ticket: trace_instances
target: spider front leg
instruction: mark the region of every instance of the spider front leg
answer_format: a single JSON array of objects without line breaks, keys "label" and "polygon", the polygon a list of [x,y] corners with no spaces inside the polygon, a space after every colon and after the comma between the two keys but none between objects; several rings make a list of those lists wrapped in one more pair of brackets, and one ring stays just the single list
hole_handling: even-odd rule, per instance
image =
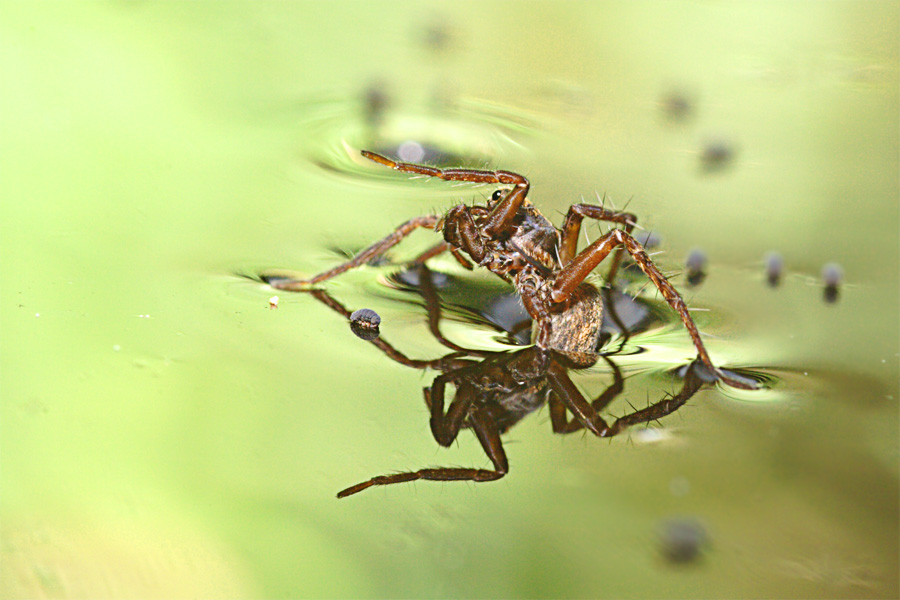
[{"label": "spider front leg", "polygon": [[506,229],[515,217],[528,192],[530,184],[525,177],[513,172],[500,170],[496,171],[479,170],[458,168],[444,169],[409,163],[396,162],[376,153],[364,150],[361,155],[373,161],[398,171],[438,178],[442,180],[513,185],[506,195],[493,209],[482,227],[482,232],[488,237],[494,237],[498,233]]},{"label": "spider front leg", "polygon": [[[440,218],[434,214],[411,219],[397,227],[394,232],[365,249],[349,261],[306,280],[300,280],[285,278],[271,283],[273,288],[291,291],[305,291],[316,284],[334,277],[351,269],[364,265],[373,259],[383,254],[417,229],[422,228],[434,229]],[[444,250],[443,245],[438,245],[434,249]]]},{"label": "spider front leg", "polygon": [[755,383],[749,381],[736,379],[728,376],[714,366],[701,339],[700,333],[690,314],[682,297],[651,260],[642,247],[630,234],[622,230],[614,229],[591,244],[569,262],[555,278],[550,291],[550,302],[555,303],[565,302],[592,270],[616,248],[622,245],[630,253],[633,259],[658,289],[671,308],[678,313],[692,340],[702,363],[720,379],[734,387],[745,389],[756,389]]}]

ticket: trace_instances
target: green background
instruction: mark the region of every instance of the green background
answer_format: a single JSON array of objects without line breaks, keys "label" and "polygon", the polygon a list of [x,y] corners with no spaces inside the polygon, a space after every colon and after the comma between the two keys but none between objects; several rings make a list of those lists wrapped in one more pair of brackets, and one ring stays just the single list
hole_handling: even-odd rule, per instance
[{"label": "green background", "polygon": [[[2,462],[0,595],[9,597],[898,597],[898,314],[900,213],[898,175],[898,2],[489,2],[485,3],[157,2],[0,3],[0,447]],[[481,198],[491,190],[404,178],[361,162],[358,149],[423,139],[474,167],[513,169],[531,178],[532,198],[555,223],[572,202],[605,193],[664,236],[663,267],[677,270],[691,247],[702,247],[710,257],[709,280],[687,294],[692,304],[713,309],[700,319],[717,362],[765,371],[773,386],[756,394],[709,388],[661,424],[664,442],[552,435],[546,411],[525,420],[506,436],[512,471],[498,484],[401,484],[337,502],[334,492],[372,475],[436,464],[484,466],[486,460],[469,432],[446,452],[432,441],[420,390],[433,376],[403,368],[352,336],[341,319],[307,296],[282,294],[278,310],[267,308],[272,290],[238,276],[276,267],[314,273],[341,260],[330,248],[358,249],[408,218]],[[383,334],[412,357],[440,356],[419,312],[377,293],[385,270],[369,268],[330,283],[328,289],[351,307],[375,307],[384,319]],[[680,514],[700,518],[711,540],[701,561],[670,565],[658,553],[659,524]],[[677,329],[645,340],[662,348],[670,366],[691,358],[686,335]],[[847,274],[838,303],[823,303],[819,271],[832,260]],[[782,287],[769,290],[762,278],[763,255],[781,251],[788,269]],[[721,170],[702,168],[703,148],[726,143],[735,154]],[[677,93],[693,108],[683,120],[666,117],[665,102]],[[598,393],[606,379],[600,368],[578,381],[585,393]],[[628,392],[638,405],[661,392],[658,380]],[[387,100],[380,120],[365,117],[373,89]],[[455,322],[445,333],[479,341],[486,333]],[[397,255],[411,256],[430,241],[423,232]]]}]

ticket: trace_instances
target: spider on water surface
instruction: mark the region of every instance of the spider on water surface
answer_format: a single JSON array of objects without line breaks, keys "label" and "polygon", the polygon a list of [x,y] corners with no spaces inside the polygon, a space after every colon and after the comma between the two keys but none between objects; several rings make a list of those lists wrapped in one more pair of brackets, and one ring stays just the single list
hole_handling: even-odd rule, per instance
[{"label": "spider on water surface", "polygon": [[[630,235],[637,222],[635,215],[589,204],[573,204],[559,230],[526,199],[530,185],[524,176],[505,170],[490,171],[459,168],[442,169],[416,164],[398,162],[366,150],[362,156],[398,171],[456,181],[501,185],[484,205],[456,205],[443,214],[412,218],[347,262],[305,280],[276,276],[262,278],[274,289],[309,292],[342,314],[347,311],[314,286],[381,256],[420,227],[443,233],[444,240],[420,255],[414,262],[423,268],[428,259],[448,251],[466,268],[484,267],[513,285],[532,321],[532,350],[503,357],[485,352],[483,364],[459,363],[459,357],[425,361],[411,361],[377,338],[370,341],[395,360],[413,367],[434,368],[445,372],[424,395],[432,414],[432,431],[439,444],[450,445],[461,428],[473,428],[495,469],[433,468],[376,477],[340,492],[340,498],[370,487],[420,479],[487,481],[499,479],[508,471],[499,436],[509,425],[502,426],[513,405],[517,414],[527,414],[549,399],[555,430],[562,432],[584,428],[603,438],[617,433],[627,424],[646,420],[633,416],[618,426],[608,427],[598,413],[606,402],[586,402],[566,375],[566,370],[588,368],[602,358],[599,351],[604,303],[601,291],[585,279],[601,262],[620,247],[627,251],[683,322],[697,352],[696,368],[690,368],[687,385],[679,396],[684,401],[700,387],[694,371],[740,389],[757,389],[757,382],[714,367],[683,298],[651,260],[641,245]],[[619,224],[577,253],[577,242],[584,217]],[[458,352],[463,350],[439,334],[436,311],[429,310],[431,330],[440,342]],[[444,414],[443,389],[449,382],[457,386],[456,396]],[[621,256],[615,252],[607,279],[612,281]],[[479,383],[489,371],[499,378],[497,385]],[[665,410],[657,408],[653,418],[669,412],[673,404],[667,401]],[[573,425],[565,425],[565,411],[573,413]]]},{"label": "spider on water surface", "polygon": [[[524,307],[535,323],[533,341],[536,346],[566,354],[572,359],[589,365],[595,362],[603,309],[602,297],[597,288],[584,279],[616,248],[623,247],[680,317],[691,338],[701,362],[718,379],[731,386],[744,389],[755,389],[755,382],[725,373],[713,365],[696,326],[681,295],[653,263],[641,245],[630,235],[637,221],[636,215],[589,204],[574,204],[569,209],[560,231],[526,199],[530,185],[524,176],[505,170],[490,171],[459,168],[441,169],[422,165],[397,162],[372,152],[362,151],[364,157],[398,171],[454,181],[499,184],[506,186],[495,191],[485,205],[456,205],[443,216],[431,215],[413,218],[400,225],[391,234],[362,251],[351,260],[306,280],[284,279],[279,281],[279,289],[302,291],[381,256],[419,227],[443,233],[444,241],[424,253],[417,260],[421,262],[448,250],[467,270],[477,265],[487,269],[514,285]],[[584,217],[623,225],[603,235],[578,253],[577,242]],[[618,265],[618,254],[614,257],[608,278],[612,280]]]}]

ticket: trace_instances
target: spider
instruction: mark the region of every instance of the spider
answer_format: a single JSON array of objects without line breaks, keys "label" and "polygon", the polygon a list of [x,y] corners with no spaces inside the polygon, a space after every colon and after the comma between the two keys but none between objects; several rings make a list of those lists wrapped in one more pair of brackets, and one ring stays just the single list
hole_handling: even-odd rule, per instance
[{"label": "spider", "polygon": [[[276,287],[287,290],[308,291],[315,285],[379,257],[420,227],[443,233],[444,240],[419,256],[419,263],[448,250],[466,269],[482,266],[513,285],[533,323],[532,342],[536,347],[563,355],[574,364],[587,367],[598,361],[597,348],[601,333],[603,303],[600,291],[584,279],[617,248],[607,278],[612,281],[619,262],[620,249],[624,248],[659,291],[671,308],[678,313],[696,349],[699,360],[714,377],[736,388],[755,389],[755,382],[727,374],[714,366],[683,298],[656,266],[631,234],[637,220],[635,215],[590,204],[574,204],[569,208],[561,229],[557,229],[527,198],[531,184],[523,175],[503,170],[490,171],[462,168],[439,168],[395,161],[364,149],[362,156],[397,171],[447,180],[501,185],[484,205],[456,205],[442,215],[428,215],[410,219],[348,261],[306,280],[281,279]],[[587,218],[620,224],[577,253],[577,244],[582,221]]]}]

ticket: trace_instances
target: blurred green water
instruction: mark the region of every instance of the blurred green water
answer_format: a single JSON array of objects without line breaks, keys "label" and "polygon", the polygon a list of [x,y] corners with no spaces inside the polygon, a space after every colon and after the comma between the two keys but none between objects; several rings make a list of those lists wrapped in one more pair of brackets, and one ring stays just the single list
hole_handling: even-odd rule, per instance
[{"label": "blurred green water", "polygon": [[[122,3],[0,4],[2,202],[0,206],[0,392],[2,396],[2,593],[4,597],[297,596],[897,597],[898,591],[898,157],[898,3],[490,3],[486,4]],[[703,316],[716,360],[763,369],[779,379],[776,387],[749,400],[713,388],[662,423],[674,440],[657,445],[553,436],[545,413],[526,420],[506,437],[513,471],[500,483],[476,486],[419,483],[336,501],[335,491],[374,474],[435,464],[483,465],[485,460],[470,434],[445,453],[431,440],[420,390],[431,378],[395,365],[351,336],[342,321],[307,297],[282,295],[278,311],[266,308],[272,292],[233,275],[274,267],[316,272],[340,260],[328,247],[359,248],[404,220],[487,192],[395,177],[357,164],[346,149],[420,136],[479,165],[523,171],[533,181],[532,197],[552,219],[581,197],[606,192],[664,236],[662,264],[674,269],[695,245],[710,255],[710,277],[688,297],[715,312]],[[374,294],[372,270],[328,286],[347,305],[375,307],[385,320],[385,334],[412,356],[438,356],[418,313]],[[712,541],[702,563],[672,568],[658,554],[656,532],[665,518],[685,514],[703,519]],[[832,259],[843,266],[848,283],[835,306],[822,303],[818,270]],[[760,262],[770,249],[783,253],[790,274],[777,291],[764,286]],[[726,140],[735,156],[721,171],[703,171],[699,156],[708,140]],[[375,85],[389,101],[382,122],[366,123],[364,93]],[[667,119],[662,103],[675,92],[688,98],[693,111],[683,120]],[[578,382],[588,393],[603,388],[600,371]],[[409,256],[429,242],[424,234],[410,242]],[[691,355],[685,339],[672,354]]]}]

